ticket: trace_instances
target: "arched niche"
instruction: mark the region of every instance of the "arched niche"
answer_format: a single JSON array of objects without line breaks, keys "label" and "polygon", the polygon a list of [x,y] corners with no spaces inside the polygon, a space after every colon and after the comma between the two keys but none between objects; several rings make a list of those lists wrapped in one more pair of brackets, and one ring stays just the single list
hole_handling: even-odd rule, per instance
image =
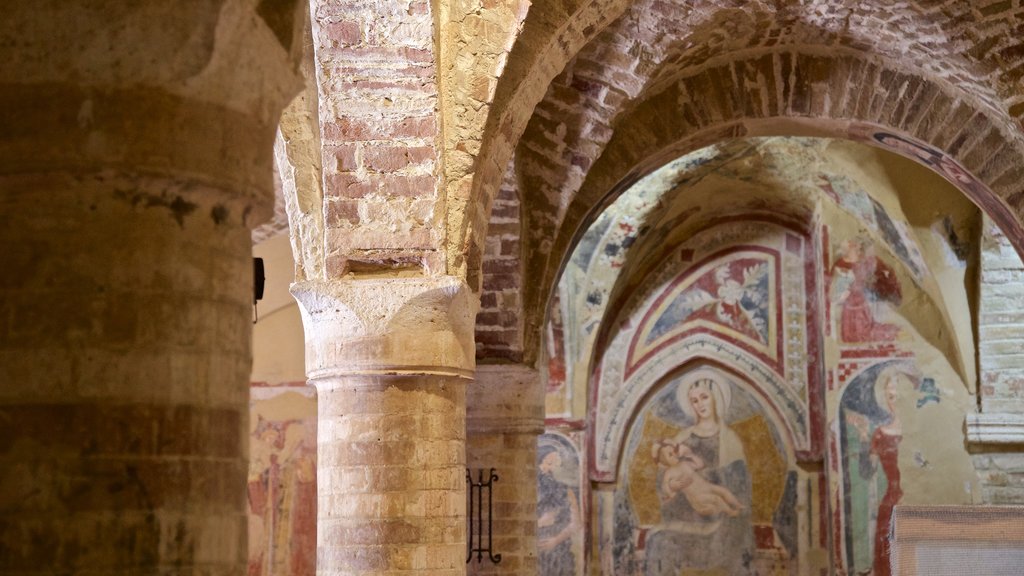
[{"label": "arched niche", "polygon": [[782,431],[778,415],[765,402],[754,381],[714,363],[697,359],[661,379],[636,407],[627,436],[622,447],[621,462],[613,489],[597,492],[599,521],[606,528],[596,536],[602,539],[600,562],[608,573],[670,574],[739,573],[796,573],[799,561],[812,548],[821,548],[823,508],[808,502],[820,502],[820,474],[799,469],[789,436]]}]

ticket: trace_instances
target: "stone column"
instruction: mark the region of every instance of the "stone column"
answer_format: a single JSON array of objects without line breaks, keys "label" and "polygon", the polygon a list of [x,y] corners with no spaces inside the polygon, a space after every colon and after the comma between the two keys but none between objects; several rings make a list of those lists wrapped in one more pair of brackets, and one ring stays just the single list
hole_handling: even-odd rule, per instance
[{"label": "stone column", "polygon": [[246,465],[252,276],[249,228],[272,206],[271,153],[277,115],[299,86],[289,54],[250,6],[230,1],[183,7],[180,2],[114,3],[46,0],[6,5],[0,29],[0,197],[0,495],[0,574],[174,574],[237,575],[244,571],[246,551]]},{"label": "stone column", "polygon": [[474,369],[473,327],[476,309],[475,298],[462,281],[451,277],[431,278],[416,277],[299,282],[291,290],[300,304],[306,335],[307,376],[318,389],[318,575],[325,576],[386,574],[459,575],[465,574],[465,393]]},{"label": "stone column", "polygon": [[478,365],[475,381],[467,392],[467,465],[475,477],[477,470],[495,469],[499,479],[493,486],[493,551],[501,554],[501,563],[491,563],[485,554],[481,563],[473,556],[467,566],[467,573],[478,575],[513,575],[532,576],[537,573],[536,511],[537,499],[537,437],[544,432],[543,388],[537,371],[518,364]]}]

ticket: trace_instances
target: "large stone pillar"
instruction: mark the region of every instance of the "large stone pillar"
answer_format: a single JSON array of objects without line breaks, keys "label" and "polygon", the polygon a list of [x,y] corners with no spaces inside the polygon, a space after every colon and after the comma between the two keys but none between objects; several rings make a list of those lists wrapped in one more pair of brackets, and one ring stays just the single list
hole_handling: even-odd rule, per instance
[{"label": "large stone pillar", "polygon": [[291,290],[300,304],[306,335],[307,376],[318,389],[318,575],[325,576],[385,574],[460,575],[465,573],[465,394],[474,370],[473,330],[476,307],[474,295],[462,281],[451,277],[432,278],[417,277],[299,282]]},{"label": "large stone pillar", "polygon": [[502,557],[500,563],[491,563],[485,553],[480,563],[475,555],[469,560],[467,573],[477,575],[532,576],[537,573],[536,509],[537,501],[537,438],[544,430],[544,397],[539,375],[536,370],[516,364],[478,365],[476,379],[467,392],[467,465],[476,479],[476,471],[494,469],[499,478],[493,485],[492,549]]},{"label": "large stone pillar", "polygon": [[236,575],[244,572],[246,549],[246,462],[252,271],[249,230],[272,206],[271,153],[277,115],[300,85],[289,50],[257,14],[254,2],[232,1],[183,4],[175,1],[136,3],[43,0],[5,5],[0,32],[0,200],[0,294],[0,574],[171,574]]}]

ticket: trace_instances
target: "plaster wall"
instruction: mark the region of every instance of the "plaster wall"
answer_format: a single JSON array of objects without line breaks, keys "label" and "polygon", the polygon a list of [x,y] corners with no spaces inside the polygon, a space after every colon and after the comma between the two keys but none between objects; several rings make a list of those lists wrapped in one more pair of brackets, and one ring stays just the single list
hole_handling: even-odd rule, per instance
[{"label": "plaster wall", "polygon": [[256,306],[256,322],[253,328],[253,358],[252,381],[275,384],[294,382],[305,382],[304,334],[298,305],[287,289],[294,278],[294,262],[288,236],[279,234],[253,247],[253,257],[264,259],[265,275],[266,279],[264,297]]}]

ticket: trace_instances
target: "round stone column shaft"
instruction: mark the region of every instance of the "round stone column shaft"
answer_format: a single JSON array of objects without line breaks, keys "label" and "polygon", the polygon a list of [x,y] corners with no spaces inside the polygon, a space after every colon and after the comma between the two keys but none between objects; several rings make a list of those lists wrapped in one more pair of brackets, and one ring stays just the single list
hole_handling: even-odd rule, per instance
[{"label": "round stone column shaft", "polygon": [[252,278],[250,227],[269,214],[272,203],[271,155],[277,116],[300,85],[289,40],[287,2],[271,30],[253,2],[225,0],[185,6],[172,0],[132,3],[43,0],[7,6],[0,24],[0,157],[0,408],[0,574],[169,574],[236,575],[244,571],[246,552],[246,484]]},{"label": "round stone column shaft", "polygon": [[245,500],[251,286],[251,260],[247,230],[236,216],[218,223],[210,216],[217,203],[185,192],[182,182],[117,175],[48,175],[0,178],[0,241],[7,247],[0,258],[0,311],[7,324],[0,334],[0,483],[0,573],[39,573],[139,574],[204,567],[204,574],[234,574],[244,565],[246,546]]},{"label": "round stone column shaft", "polygon": [[306,336],[307,377],[318,388],[318,575],[323,576],[391,574],[465,575],[465,393],[472,376],[474,358],[472,336],[476,307],[469,289],[455,278],[398,278],[296,283],[291,290],[301,305]]},{"label": "round stone column shaft", "polygon": [[537,573],[536,509],[537,503],[537,438],[544,430],[543,388],[536,370],[517,364],[478,365],[475,380],[467,392],[467,465],[475,479],[478,470],[484,470],[484,478],[493,467],[499,479],[493,484],[492,547],[494,552],[501,555],[501,563],[492,563],[485,553],[478,563],[475,553],[467,565],[467,574],[480,575],[533,576]]}]

